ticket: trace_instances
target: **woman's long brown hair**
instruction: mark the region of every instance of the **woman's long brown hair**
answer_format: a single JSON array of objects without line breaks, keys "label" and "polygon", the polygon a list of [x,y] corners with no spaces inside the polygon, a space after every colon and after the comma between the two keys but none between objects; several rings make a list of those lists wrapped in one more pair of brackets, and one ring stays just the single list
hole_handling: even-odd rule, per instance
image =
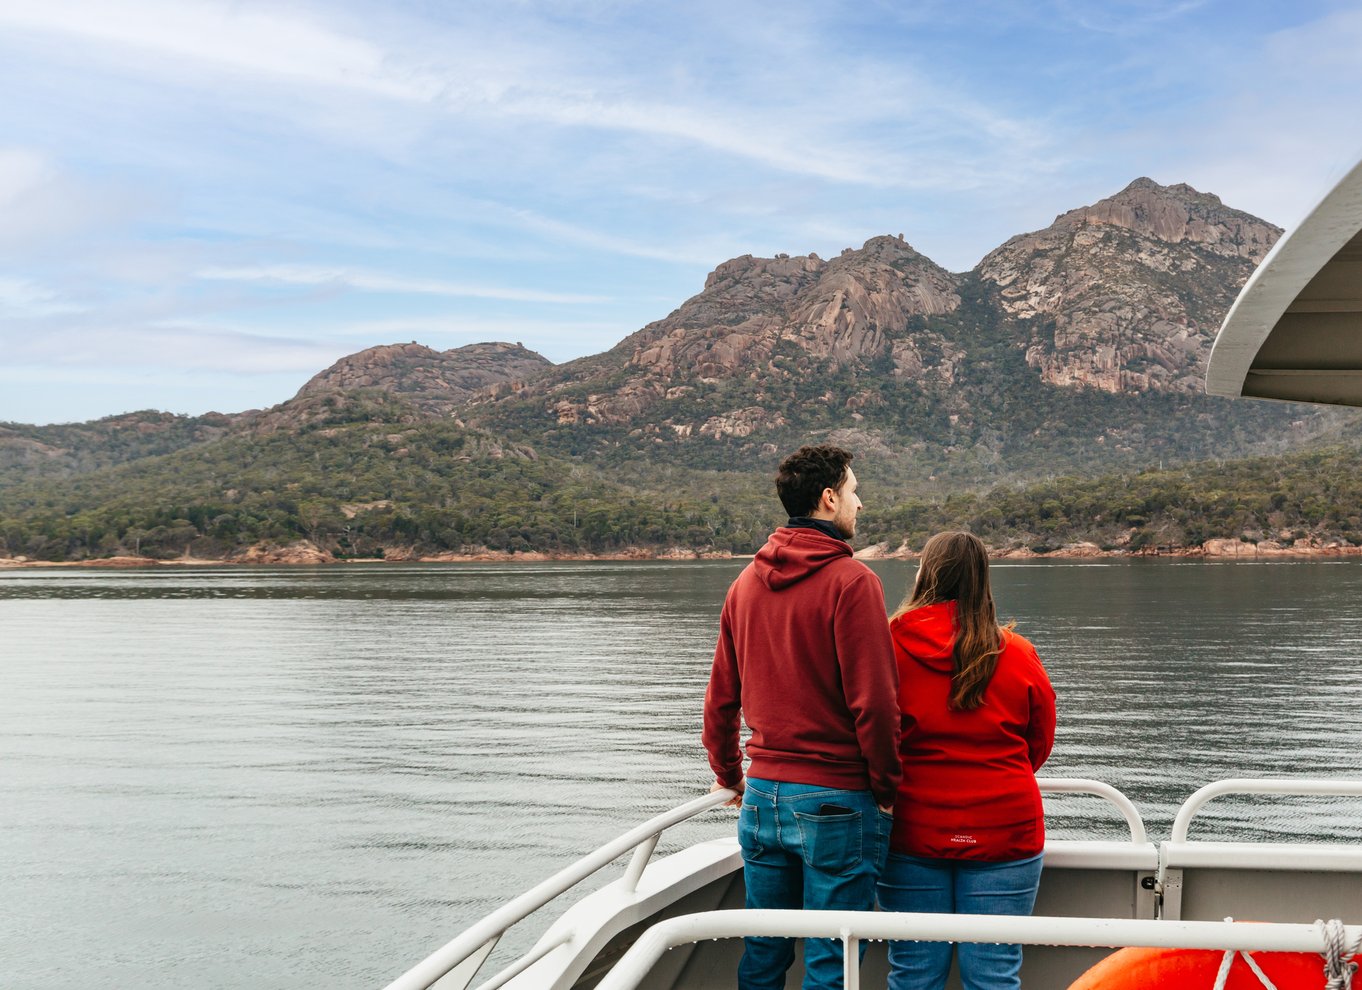
[{"label": "woman's long brown hair", "polygon": [[1003,642],[990,586],[986,548],[976,536],[964,532],[943,532],[932,537],[924,547],[915,584],[893,617],[923,606],[955,601],[957,605],[952,684],[949,705],[954,710],[970,710],[979,706],[995,670]]}]

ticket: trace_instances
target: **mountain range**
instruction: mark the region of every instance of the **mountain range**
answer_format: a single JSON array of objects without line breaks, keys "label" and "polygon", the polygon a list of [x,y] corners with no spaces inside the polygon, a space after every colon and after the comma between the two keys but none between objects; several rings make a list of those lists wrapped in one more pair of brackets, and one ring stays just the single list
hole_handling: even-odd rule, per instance
[{"label": "mountain range", "polygon": [[[131,532],[138,551],[238,553],[247,543],[304,536],[339,552],[450,549],[475,545],[594,547],[625,543],[746,546],[772,523],[768,476],[781,453],[807,441],[835,441],[858,453],[857,475],[879,490],[880,505],[986,487],[1275,453],[1355,436],[1358,414],[1298,405],[1237,402],[1204,396],[1200,381],[1213,336],[1240,287],[1282,231],[1187,185],[1163,186],[1141,177],[1110,198],[1060,215],[1048,228],[1009,239],[966,273],[950,273],[897,236],[878,236],[829,260],[810,255],[744,256],[719,264],[696,295],[603,353],[556,365],[516,343],[482,343],[440,352],[413,342],[368,348],[318,373],[291,399],[271,409],[194,417],[146,412],[59,426],[0,425],[0,552],[79,557],[127,551]],[[469,515],[449,493],[479,491],[516,512],[500,526]],[[91,519],[83,535],[60,520]],[[600,525],[582,534],[582,516],[594,514]]]}]

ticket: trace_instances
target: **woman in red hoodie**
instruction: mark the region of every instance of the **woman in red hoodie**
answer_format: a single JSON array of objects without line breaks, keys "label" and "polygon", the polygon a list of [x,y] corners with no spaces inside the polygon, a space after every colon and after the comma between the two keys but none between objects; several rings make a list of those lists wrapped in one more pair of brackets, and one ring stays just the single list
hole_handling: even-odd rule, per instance
[{"label": "woman in red hoodie", "polygon": [[[897,794],[889,858],[878,885],[879,906],[886,911],[1023,915],[1031,913],[1039,881],[1044,841],[1042,804],[1034,774],[1051,752],[1055,726],[1055,693],[1031,642],[997,623],[984,545],[972,534],[951,532],[934,535],[924,549],[914,587],[890,622],[900,679],[902,781]],[[945,984],[951,961],[951,943],[890,942],[890,990],[940,990]],[[959,943],[958,960],[963,990],[1002,990],[1020,987],[1021,946]]]}]

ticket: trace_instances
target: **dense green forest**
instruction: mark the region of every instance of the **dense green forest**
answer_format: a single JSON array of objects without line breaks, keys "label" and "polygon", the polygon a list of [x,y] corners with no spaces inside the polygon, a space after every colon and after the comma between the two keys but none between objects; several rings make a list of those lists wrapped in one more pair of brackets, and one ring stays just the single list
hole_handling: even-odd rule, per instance
[{"label": "dense green forest", "polygon": [[[752,552],[783,518],[770,481],[776,460],[729,462],[742,470],[710,470],[623,458],[615,464],[544,453],[450,421],[406,418],[390,398],[381,409],[345,402],[298,430],[233,434],[183,450],[59,480],[31,478],[0,487],[0,555],[69,561],[115,555],[224,557],[254,544],[308,540],[340,557],[487,549],[573,553],[680,547]],[[1353,445],[1342,445],[1287,456],[1192,464],[1170,469],[972,491],[943,482],[905,489],[896,478],[901,467],[865,458],[857,463],[866,505],[857,542],[921,545],[932,532],[947,528],[969,528],[997,548],[1026,547],[1041,552],[1079,541],[1134,551],[1199,544],[1212,537],[1283,540],[1312,538],[1362,544],[1362,456]]]},{"label": "dense green forest", "polygon": [[933,533],[946,528],[968,528],[994,547],[1027,547],[1041,553],[1078,541],[1095,543],[1104,549],[1148,550],[1195,546],[1213,538],[1237,538],[1250,542],[1307,539],[1362,545],[1362,454],[1353,446],[1335,446],[1295,455],[1200,463],[1177,468],[1087,479],[1061,478],[1024,487],[1001,486],[984,493],[951,494],[935,500],[913,499],[867,521],[875,539],[903,540],[916,549]]}]

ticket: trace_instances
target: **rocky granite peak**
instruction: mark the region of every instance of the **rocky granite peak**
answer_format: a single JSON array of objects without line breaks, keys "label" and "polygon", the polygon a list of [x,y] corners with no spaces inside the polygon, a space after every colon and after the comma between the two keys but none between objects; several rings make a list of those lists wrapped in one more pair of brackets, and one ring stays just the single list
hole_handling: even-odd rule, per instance
[{"label": "rocky granite peak", "polygon": [[399,395],[427,414],[445,415],[462,406],[477,392],[500,383],[526,380],[541,374],[553,366],[547,359],[519,344],[500,342],[479,343],[440,352],[413,342],[372,347],[341,359],[306,383],[295,396],[295,400],[329,393],[368,389],[378,389]]},{"label": "rocky granite peak", "polygon": [[1226,207],[1217,195],[1200,192],[1186,184],[1163,186],[1142,176],[1113,196],[1092,205],[1071,211],[1057,218],[1053,227],[1075,228],[1108,225],[1126,229],[1137,235],[1175,244],[1186,241],[1223,256],[1249,258],[1256,266],[1281,233],[1280,229],[1248,214]]},{"label": "rocky granite peak", "polygon": [[762,258],[747,254],[721,263],[707,276],[704,288],[711,299],[722,298],[726,290],[744,283],[750,286],[781,286],[796,285],[822,270],[827,264],[816,255],[794,256],[779,254],[772,258]]},{"label": "rocky granite peak", "polygon": [[668,317],[651,325],[633,337],[629,364],[660,380],[690,377],[713,379],[741,375],[768,363],[781,344],[791,344],[813,359],[841,366],[857,359],[880,357],[890,351],[889,333],[902,329],[912,316],[950,312],[959,305],[956,278],[897,238],[880,236],[827,262],[815,256],[778,255],[769,259],[746,256],[721,264],[706,280],[704,291],[689,300]]},{"label": "rocky granite peak", "polygon": [[686,301],[668,317],[649,326],[660,328],[665,325],[670,329],[681,327],[696,329],[740,323],[754,315],[782,313],[796,294],[815,282],[828,264],[815,255],[795,256],[780,254],[771,259],[746,255],[721,263],[707,277],[702,291]]},{"label": "rocky granite peak", "polygon": [[[897,237],[882,236],[827,261],[815,255],[760,257],[745,255],[722,263],[706,279],[704,289],[663,319],[650,324],[621,343],[583,379],[570,364],[532,386],[522,397],[544,394],[558,423],[619,424],[640,419],[650,407],[691,394],[695,387],[737,381],[756,383],[750,391],[760,394],[762,381],[786,380],[813,372],[832,373],[860,362],[892,357],[913,364],[919,356],[896,351],[896,341],[912,318],[953,312],[959,305],[958,279]],[[760,405],[750,404],[718,411],[707,421],[682,423],[666,419],[663,425],[683,435],[746,435],[783,419]]]},{"label": "rocky granite peak", "polygon": [[1169,391],[1191,394],[1199,392],[1205,360],[1221,319],[1244,281],[1280,235],[1280,228],[1223,204],[1219,198],[1183,184],[1164,186],[1142,177],[1111,197],[1060,215],[1050,227],[1013,238],[985,257],[975,271],[997,288],[1004,313],[1022,323],[1027,362],[1051,385],[1097,388],[1108,392]]},{"label": "rocky granite peak", "polygon": [[905,328],[911,317],[950,313],[960,305],[957,278],[912,248],[902,238],[883,236],[870,239],[859,251],[851,249],[829,263],[816,284],[801,294],[790,314],[793,338],[813,357],[830,359],[838,367],[858,358],[876,358],[890,352],[892,335]]}]

